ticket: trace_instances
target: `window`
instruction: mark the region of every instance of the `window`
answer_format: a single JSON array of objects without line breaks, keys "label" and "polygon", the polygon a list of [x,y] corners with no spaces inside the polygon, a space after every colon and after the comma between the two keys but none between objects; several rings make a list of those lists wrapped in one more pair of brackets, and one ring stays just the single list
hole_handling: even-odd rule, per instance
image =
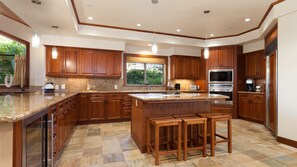
[{"label": "window", "polygon": [[143,85],[147,84],[152,85],[156,85],[163,86],[165,82],[165,68],[166,66],[165,61],[166,63],[165,58],[159,58],[153,57],[147,58],[149,57],[143,57],[127,56],[126,59],[126,85]]}]

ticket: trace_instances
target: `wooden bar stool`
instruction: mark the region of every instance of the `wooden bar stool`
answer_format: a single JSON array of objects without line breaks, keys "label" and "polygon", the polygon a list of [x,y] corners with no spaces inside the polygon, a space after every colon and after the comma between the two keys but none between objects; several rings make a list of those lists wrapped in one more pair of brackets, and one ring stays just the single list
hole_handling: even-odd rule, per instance
[{"label": "wooden bar stool", "polygon": [[[160,155],[169,154],[177,154],[177,160],[180,161],[181,159],[181,122],[183,122],[179,119],[169,118],[151,118],[153,119],[148,119],[147,136],[147,153],[150,154],[152,150],[155,158],[155,165],[159,165],[159,157]],[[167,149],[166,151],[160,151],[160,133],[159,135],[160,129],[161,127],[165,127],[167,128],[167,132],[170,132],[169,127],[175,127],[173,126],[177,126],[177,134],[178,138],[177,145],[177,149],[175,149],[169,150],[169,141],[170,135],[168,135],[170,133],[167,133]],[[153,125],[155,130],[154,147],[152,147],[150,139],[150,125]]]},{"label": "wooden bar stool", "polygon": [[[189,151],[199,150],[203,151],[202,152],[204,158],[206,156],[207,140],[207,118],[203,118],[199,117],[195,114],[189,114],[185,115],[173,115],[174,118],[177,118],[182,120],[183,126],[183,148],[184,154],[183,159],[186,161],[188,157],[188,155],[187,155]],[[193,126],[194,126],[197,125],[197,135],[197,145],[195,146],[193,146],[193,139],[194,141],[193,134]],[[203,127],[203,132],[202,136],[199,135],[199,131],[198,127],[201,126]],[[190,136],[188,139],[188,128],[190,125]],[[202,137],[202,143],[203,144],[199,145],[199,138]],[[190,141],[191,142],[190,146],[188,146],[188,141]]]},{"label": "wooden bar stool", "polygon": [[[202,114],[197,114],[201,117],[207,118],[208,122],[210,125],[210,140],[211,152],[211,156],[214,156],[215,154],[214,150],[217,143],[221,143],[226,142],[228,143],[228,152],[231,153],[232,153],[232,119],[230,115],[228,115],[220,113],[200,113]],[[227,122],[227,124],[228,132],[227,137],[216,133],[216,123],[219,122]],[[222,139],[223,140],[216,140],[216,136]]]}]

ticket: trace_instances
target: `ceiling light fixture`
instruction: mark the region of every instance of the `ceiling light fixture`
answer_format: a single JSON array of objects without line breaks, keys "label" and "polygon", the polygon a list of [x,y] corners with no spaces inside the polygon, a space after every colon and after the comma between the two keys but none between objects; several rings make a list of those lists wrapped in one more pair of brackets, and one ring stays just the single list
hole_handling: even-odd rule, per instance
[{"label": "ceiling light fixture", "polygon": [[175,30],[178,32],[179,32],[182,30],[180,29]]},{"label": "ceiling light fixture", "polygon": [[[55,38],[57,37],[55,37],[57,34],[57,32],[54,32],[54,39],[53,44],[54,42],[54,47],[52,49],[52,59],[57,59],[58,58],[58,54],[57,49],[55,45],[56,39]],[[58,26],[53,26],[51,27],[55,30],[53,31],[56,31],[58,30]]]},{"label": "ceiling light fixture", "polygon": [[153,44],[148,44],[149,47],[153,46],[151,45]]},{"label": "ceiling light fixture", "polygon": [[[34,33],[33,31],[32,40],[32,47],[35,48],[39,48],[40,44],[40,35],[35,31]],[[39,0],[32,0],[31,2],[34,4],[38,5],[37,6],[41,5],[41,1]]]},{"label": "ceiling light fixture", "polygon": [[41,1],[39,0],[31,0],[32,3],[39,5],[41,5]]},{"label": "ceiling light fixture", "polygon": [[[158,52],[158,47],[156,43],[156,36],[155,32],[156,24],[156,19],[154,19],[154,41],[152,45],[152,53],[155,54]],[[152,4],[154,5],[158,4],[158,0],[151,0]],[[157,12],[155,11],[152,13],[154,14]],[[157,7],[153,8],[156,9],[156,8]],[[155,16],[154,18],[156,18]]]},{"label": "ceiling light fixture", "polygon": [[214,37],[214,34],[210,34],[211,37]]},{"label": "ceiling light fixture", "polygon": [[139,27],[142,25],[139,23],[136,25]]},{"label": "ceiling light fixture", "polygon": [[[206,36],[205,41],[204,55],[204,59],[209,59],[209,49],[207,45],[207,35],[204,36]],[[210,10],[206,10],[202,12],[205,14],[209,14],[210,12]],[[205,25],[207,25],[206,23]]]},{"label": "ceiling light fixture", "polygon": [[245,21],[246,22],[250,22],[252,20],[250,18],[246,18]]},{"label": "ceiling light fixture", "polygon": [[89,20],[93,20],[93,17],[89,16],[88,19]]}]

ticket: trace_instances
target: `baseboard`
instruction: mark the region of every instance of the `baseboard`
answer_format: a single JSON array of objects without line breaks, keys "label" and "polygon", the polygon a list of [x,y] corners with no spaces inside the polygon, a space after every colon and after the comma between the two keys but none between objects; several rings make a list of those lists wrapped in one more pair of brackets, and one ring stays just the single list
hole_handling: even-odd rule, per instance
[{"label": "baseboard", "polygon": [[279,142],[293,147],[297,148],[297,141],[296,141],[289,139],[283,137],[277,136],[277,142]]}]

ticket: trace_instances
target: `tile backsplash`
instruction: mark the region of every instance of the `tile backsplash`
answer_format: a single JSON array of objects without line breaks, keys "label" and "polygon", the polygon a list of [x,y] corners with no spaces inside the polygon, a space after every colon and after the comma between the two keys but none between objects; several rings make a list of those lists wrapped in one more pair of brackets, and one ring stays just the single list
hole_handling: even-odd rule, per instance
[{"label": "tile backsplash", "polygon": [[[95,78],[97,79],[89,78],[59,78],[47,77],[45,82],[52,82],[56,85],[59,85],[59,89],[61,90],[61,85],[65,83],[65,90],[69,92],[87,90],[87,86],[89,85],[94,90],[110,91],[114,90],[145,90],[148,88],[145,86],[123,86],[124,80],[122,79],[103,79]],[[151,86],[150,89],[153,90],[163,90],[166,88],[164,87],[159,87]],[[118,89],[115,89],[115,84],[117,88]]]},{"label": "tile backsplash", "polygon": [[190,89],[190,85],[195,85],[195,80],[181,79],[176,79],[169,81],[174,84],[179,83],[180,83],[181,87],[181,90],[189,90]]}]

